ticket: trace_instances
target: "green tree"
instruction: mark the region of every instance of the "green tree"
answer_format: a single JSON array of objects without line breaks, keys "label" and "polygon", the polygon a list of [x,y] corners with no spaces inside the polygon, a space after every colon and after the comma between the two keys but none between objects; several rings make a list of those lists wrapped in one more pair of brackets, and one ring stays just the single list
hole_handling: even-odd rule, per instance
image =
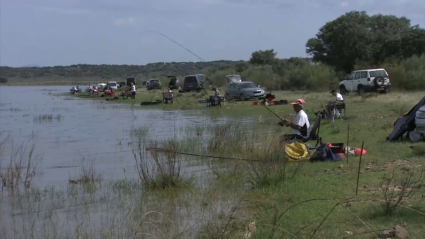
[{"label": "green tree", "polygon": [[270,49],[272,50],[267,50],[261,51],[263,50],[256,51],[252,53],[249,62],[254,65],[271,65],[274,63],[277,52],[274,51],[274,49]]},{"label": "green tree", "polygon": [[405,34],[403,36],[401,40],[401,45],[403,53],[403,56],[406,58],[410,57],[414,55],[421,56],[419,55],[425,54],[425,30],[420,28],[416,25],[412,27],[411,26],[410,31],[409,31]]},{"label": "green tree", "polygon": [[352,11],[354,12],[349,12],[333,21],[327,23],[322,27],[319,30],[315,37],[308,40],[306,46],[306,52],[313,56],[313,61],[319,61],[334,67],[338,70],[349,72],[352,70],[357,60],[369,60],[370,44],[370,32],[366,27],[370,17],[364,12]]},{"label": "green tree", "polygon": [[347,73],[353,70],[356,63],[363,62],[370,64],[380,64],[390,59],[394,59],[399,61],[406,57],[410,57],[415,54],[419,55],[425,53],[425,30],[416,26],[410,27],[410,20],[404,17],[399,18],[391,15],[377,15],[369,16],[364,12],[353,11],[347,13],[328,23],[321,27],[315,37],[308,40],[306,46],[306,52],[313,56],[313,60],[332,66],[338,71],[343,71]]},{"label": "green tree", "polygon": [[402,40],[403,36],[409,33],[410,27],[410,20],[404,17],[399,18],[391,15],[387,16],[379,14],[370,17],[368,26],[371,32],[370,36],[371,46],[372,53],[370,61],[372,63],[378,64],[383,62],[389,59],[403,59]]}]

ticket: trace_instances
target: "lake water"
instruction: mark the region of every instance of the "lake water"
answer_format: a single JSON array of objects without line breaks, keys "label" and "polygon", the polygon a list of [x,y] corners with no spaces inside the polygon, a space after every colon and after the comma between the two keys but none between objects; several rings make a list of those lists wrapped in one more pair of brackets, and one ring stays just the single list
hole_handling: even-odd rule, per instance
[{"label": "lake water", "polygon": [[[172,111],[145,109],[138,105],[113,104],[105,102],[60,95],[70,91],[68,86],[32,86],[30,87],[0,87],[0,130],[3,136],[10,135],[15,145],[22,144],[32,137],[35,144],[35,154],[43,158],[38,171],[43,174],[36,176],[32,183],[33,187],[44,188],[51,186],[58,188],[67,187],[70,178],[80,171],[83,163],[89,160],[93,160],[96,170],[102,173],[107,180],[118,180],[130,177],[136,178],[135,162],[131,151],[134,140],[131,132],[142,127],[148,129],[147,138],[157,140],[186,137],[183,128],[190,126],[202,126],[219,124],[232,121],[234,119],[224,117],[220,118],[206,116],[204,111]],[[6,196],[3,192],[0,196],[0,222],[14,214],[19,214],[12,205],[14,199]],[[207,167],[195,166],[185,168],[197,173],[207,171]],[[248,117],[238,123],[248,123],[254,119]],[[6,160],[9,147],[3,156]]]},{"label": "lake water", "polygon": [[[134,162],[131,150],[134,139],[130,131],[146,126],[148,130],[148,138],[152,140],[161,140],[169,138],[179,138],[187,136],[182,130],[186,127],[199,125],[201,126],[218,124],[229,121],[231,119],[206,117],[202,112],[190,111],[172,111],[144,109],[140,106],[134,106],[122,104],[111,104],[106,102],[56,95],[69,91],[70,87],[44,86],[29,87],[0,87],[0,129],[11,136],[16,144],[20,144],[33,135],[35,139],[36,154],[42,156],[42,164],[40,169],[44,174],[33,182],[38,186],[66,184],[72,172],[72,167],[80,167],[83,159],[95,159],[97,170],[107,174],[110,179],[119,178],[124,171],[129,172],[134,171]],[[43,118],[43,115],[51,115],[52,119]]]}]

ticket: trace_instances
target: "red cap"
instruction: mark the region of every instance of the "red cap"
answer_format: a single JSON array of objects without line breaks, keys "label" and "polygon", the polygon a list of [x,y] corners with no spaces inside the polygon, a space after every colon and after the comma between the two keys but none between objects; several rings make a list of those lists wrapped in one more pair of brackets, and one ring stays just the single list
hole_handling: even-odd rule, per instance
[{"label": "red cap", "polygon": [[297,100],[289,104],[294,105],[304,105],[305,103],[306,102],[302,99],[297,99]]}]

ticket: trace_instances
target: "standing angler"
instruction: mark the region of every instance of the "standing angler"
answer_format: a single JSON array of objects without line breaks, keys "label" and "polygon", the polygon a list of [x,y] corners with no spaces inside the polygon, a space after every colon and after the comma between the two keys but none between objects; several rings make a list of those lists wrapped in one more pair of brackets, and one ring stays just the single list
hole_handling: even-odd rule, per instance
[{"label": "standing angler", "polygon": [[136,88],[134,83],[132,81],[131,85],[131,89],[132,97],[134,100],[136,93]]}]

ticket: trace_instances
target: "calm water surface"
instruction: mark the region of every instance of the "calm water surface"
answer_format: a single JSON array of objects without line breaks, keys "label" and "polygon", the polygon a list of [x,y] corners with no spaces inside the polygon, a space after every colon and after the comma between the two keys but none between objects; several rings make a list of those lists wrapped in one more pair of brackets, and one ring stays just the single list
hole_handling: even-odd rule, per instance
[{"label": "calm water surface", "polygon": [[[97,101],[56,95],[69,91],[69,86],[39,86],[23,87],[0,87],[0,130],[7,134],[11,135],[15,144],[19,144],[33,136],[35,139],[36,153],[43,158],[40,170],[44,174],[33,181],[39,186],[66,184],[73,171],[72,167],[80,167],[85,158],[94,160],[97,170],[106,173],[110,179],[123,176],[124,169],[128,172],[134,171],[134,161],[131,151],[134,140],[130,131],[146,126],[149,130],[147,136],[150,140],[161,140],[169,138],[180,138],[188,136],[184,131],[185,127],[197,125],[201,126],[218,124],[231,121],[233,119],[206,117],[202,111],[172,111],[145,109],[138,105],[112,104],[101,101]],[[43,115],[51,115],[52,119],[43,119]],[[249,118],[242,121],[249,123]]]}]

